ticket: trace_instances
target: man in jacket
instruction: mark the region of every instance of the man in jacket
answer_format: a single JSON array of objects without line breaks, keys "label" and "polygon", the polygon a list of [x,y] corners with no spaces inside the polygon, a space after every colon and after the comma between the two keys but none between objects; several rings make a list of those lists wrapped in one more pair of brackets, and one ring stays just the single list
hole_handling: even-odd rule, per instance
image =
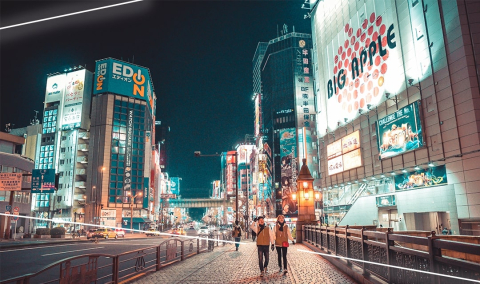
[{"label": "man in jacket", "polygon": [[275,239],[274,232],[265,224],[263,216],[259,216],[257,222],[252,223],[250,227],[252,231],[256,233],[257,237],[256,239],[258,252],[259,266],[261,273],[262,278],[267,272],[267,268],[269,261],[269,251],[270,245],[273,251],[274,249],[274,245]]},{"label": "man in jacket", "polygon": [[237,252],[238,250],[241,239],[241,231],[242,231],[240,226],[239,225],[238,221],[235,221],[235,226],[233,226],[232,233],[232,237],[234,237],[236,250]]}]

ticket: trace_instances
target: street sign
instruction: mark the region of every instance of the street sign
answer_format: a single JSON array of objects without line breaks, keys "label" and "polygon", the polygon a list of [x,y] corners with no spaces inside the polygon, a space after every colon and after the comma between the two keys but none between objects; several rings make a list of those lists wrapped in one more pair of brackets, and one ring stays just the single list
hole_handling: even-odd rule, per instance
[{"label": "street sign", "polygon": [[19,212],[14,212],[12,213],[17,216],[12,217],[14,218],[12,220],[16,222],[17,221],[19,217],[18,218]]},{"label": "street sign", "polygon": [[32,171],[32,184],[31,182],[32,188],[32,193],[54,193],[55,183],[55,169],[35,169],[33,170]]},{"label": "street sign", "polygon": [[0,173],[0,191],[20,191],[22,188],[22,173]]},{"label": "street sign", "polygon": [[11,211],[12,207],[11,205],[6,205],[6,211]]},{"label": "street sign", "polygon": [[19,212],[19,207],[14,207],[13,210],[13,212]]}]

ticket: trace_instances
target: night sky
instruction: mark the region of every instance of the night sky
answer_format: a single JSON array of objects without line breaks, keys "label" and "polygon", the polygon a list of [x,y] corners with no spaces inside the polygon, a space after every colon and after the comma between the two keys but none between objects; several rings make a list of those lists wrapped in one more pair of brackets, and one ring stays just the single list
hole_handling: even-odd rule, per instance
[{"label": "night sky", "polygon": [[[62,72],[66,68],[82,65],[93,73],[96,59],[112,57],[135,63],[150,68],[157,98],[157,120],[171,127],[168,155],[168,175],[182,177],[181,188],[183,197],[206,197],[212,181],[220,178],[220,158],[195,158],[193,152],[197,150],[207,154],[230,150],[244,139],[245,134],[253,134],[254,108],[252,98],[252,59],[259,41],[267,41],[276,37],[283,24],[287,24],[289,33],[294,25],[296,31],[310,33],[310,20],[302,18],[307,11],[300,8],[303,1],[147,1],[0,31],[1,112],[0,127],[3,132],[6,123],[15,123],[15,128],[27,126],[34,115],[34,110],[42,111],[47,73]],[[58,2],[32,1],[1,1],[0,23],[2,27],[13,24],[117,3],[122,1],[68,1]]]}]

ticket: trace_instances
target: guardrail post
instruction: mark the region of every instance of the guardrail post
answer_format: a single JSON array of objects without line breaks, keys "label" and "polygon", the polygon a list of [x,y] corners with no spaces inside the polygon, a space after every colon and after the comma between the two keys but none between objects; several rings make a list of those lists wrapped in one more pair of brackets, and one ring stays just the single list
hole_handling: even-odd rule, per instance
[{"label": "guardrail post", "polygon": [[[349,235],[348,231],[349,225],[346,225],[345,228],[345,254],[348,259],[350,256],[350,252],[349,254],[350,248],[350,246],[348,240]],[[347,264],[348,266],[352,266],[352,264],[350,260],[347,260]]]},{"label": "guardrail post", "polygon": [[337,245],[338,243],[336,231],[337,229],[337,224],[335,224],[334,231],[334,243],[335,255],[337,255]]},{"label": "guardrail post", "polygon": [[[435,248],[434,246],[434,242],[433,242],[436,238],[435,234],[436,235],[435,231],[432,231],[430,236],[428,236],[428,245],[429,261],[430,265],[429,266],[430,272],[437,273],[437,269],[435,260],[435,256],[440,254],[441,255],[441,250]],[[431,282],[432,284],[436,284],[440,283],[440,280],[438,276],[432,274],[431,278]]]},{"label": "guardrail post", "polygon": [[201,253],[200,252],[200,240],[201,239],[197,238],[197,254]]},{"label": "guardrail post", "polygon": [[[366,235],[365,237],[364,234],[365,227],[362,227],[361,232],[361,236],[362,254],[362,260],[365,261],[366,259],[366,255],[367,247],[366,249],[367,244],[365,242]],[[370,274],[366,271],[365,262],[362,262],[362,275],[367,275]]]},{"label": "guardrail post", "polygon": [[185,241],[181,241],[181,261],[185,260],[184,259],[184,245]]},{"label": "guardrail post", "polygon": [[119,256],[114,256],[116,257],[112,258],[112,282],[115,284],[119,283],[118,282],[119,275]]},{"label": "guardrail post", "polygon": [[386,251],[387,265],[388,265],[387,270],[388,275],[387,278],[388,283],[391,283],[392,275],[392,271],[391,266],[390,268],[391,263],[390,246],[394,246],[394,242],[389,240],[389,235],[391,232],[391,228],[388,228],[386,232],[385,233]]},{"label": "guardrail post", "polygon": [[326,249],[328,253],[330,253],[329,244],[330,240],[329,242],[328,231],[328,227],[326,227]]},{"label": "guardrail post", "polygon": [[156,255],[156,271],[159,271],[161,268],[161,246],[160,244],[157,248]]}]

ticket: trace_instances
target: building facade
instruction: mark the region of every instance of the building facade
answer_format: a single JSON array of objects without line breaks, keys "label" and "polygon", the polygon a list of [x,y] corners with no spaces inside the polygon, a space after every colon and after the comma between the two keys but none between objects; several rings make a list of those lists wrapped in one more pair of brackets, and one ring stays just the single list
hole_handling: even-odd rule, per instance
[{"label": "building facade", "polygon": [[155,220],[154,213],[154,182],[149,182],[152,177],[152,158],[155,144],[154,140],[155,106],[156,100],[148,68],[111,58],[96,61],[95,88],[92,106],[91,141],[89,151],[89,163],[86,171],[89,178],[86,183],[87,191],[86,221],[97,224],[137,229],[145,229]]},{"label": "building facade", "polygon": [[475,2],[419,0],[397,1],[340,1],[311,1],[314,71],[317,112],[317,131],[319,139],[320,181],[325,205],[323,215],[325,223],[345,225],[380,225],[398,230],[420,230],[441,232],[446,227],[454,234],[479,234],[480,214],[480,191],[478,184],[480,169],[477,162],[480,148],[478,121],[479,79],[478,75],[475,21],[474,13],[480,9],[480,4]]}]

